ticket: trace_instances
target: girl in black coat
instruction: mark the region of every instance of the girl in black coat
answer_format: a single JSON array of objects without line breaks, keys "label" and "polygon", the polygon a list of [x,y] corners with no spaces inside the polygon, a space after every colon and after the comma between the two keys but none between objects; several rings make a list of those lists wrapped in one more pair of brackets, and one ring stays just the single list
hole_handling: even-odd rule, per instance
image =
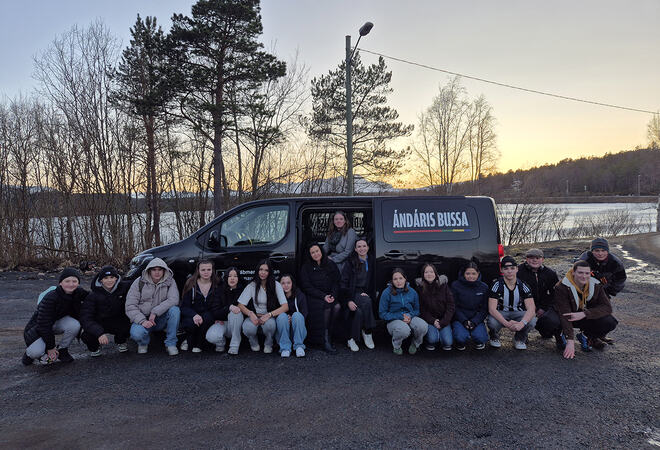
[{"label": "girl in black coat", "polygon": [[198,263],[195,273],[187,280],[184,287],[181,305],[181,324],[186,332],[187,338],[181,343],[180,349],[186,351],[191,345],[193,353],[199,353],[207,332],[214,323],[215,319],[212,309],[212,304],[223,303],[221,298],[222,293],[220,281],[215,272],[214,262],[208,260],[203,260]]},{"label": "girl in black coat", "polygon": [[83,330],[81,339],[87,346],[93,357],[101,355],[101,345],[107,345],[109,341],[107,334],[115,335],[114,339],[118,352],[126,352],[128,348],[126,343],[130,333],[130,322],[125,313],[126,294],[133,282],[122,280],[117,270],[112,266],[104,266],[92,281],[91,286],[91,291],[82,304],[81,309],[80,320]]},{"label": "girl in black coat", "polygon": [[240,284],[238,268],[230,267],[225,273],[221,296],[216,296],[210,306],[211,311],[214,319],[214,323],[209,329],[206,334],[206,340],[215,345],[216,352],[224,352],[226,345],[226,338],[231,338],[228,354],[237,356],[241,341],[241,328],[243,321],[243,315],[238,305],[238,299],[244,287]]},{"label": "girl in black coat", "polygon": [[336,264],[325,255],[321,247],[317,244],[311,244],[308,249],[309,261],[302,266],[300,274],[300,285],[307,298],[310,309],[323,310],[323,333],[324,351],[331,353],[336,353],[336,349],[332,344],[330,335],[332,327],[340,312],[339,293],[340,275]]}]

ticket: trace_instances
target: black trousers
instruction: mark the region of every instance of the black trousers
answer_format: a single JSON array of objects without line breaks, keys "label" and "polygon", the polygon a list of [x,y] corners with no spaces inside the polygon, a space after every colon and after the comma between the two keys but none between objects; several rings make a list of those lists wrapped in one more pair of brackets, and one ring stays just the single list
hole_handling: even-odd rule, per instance
[{"label": "black trousers", "polygon": [[[121,344],[126,343],[130,333],[130,328],[131,324],[127,316],[122,316],[120,317],[113,318],[97,321],[104,328],[104,334],[110,334],[114,335],[114,342],[117,344]],[[90,351],[97,351],[100,346],[98,339],[99,336],[95,336],[84,330],[81,336],[81,339],[87,346]]]},{"label": "black trousers", "polygon": [[214,323],[213,321],[204,320],[201,326],[192,325],[192,326],[185,327],[188,343],[191,348],[196,347],[201,349],[206,341],[206,334],[208,330]]},{"label": "black trousers", "polygon": [[604,336],[616,328],[618,322],[611,314],[597,319],[583,319],[579,321],[573,322],[574,328],[580,328],[587,337],[592,338],[599,338]]},{"label": "black trousers", "polygon": [[346,304],[344,311],[344,321],[350,325],[350,337],[359,343],[362,328],[368,333],[375,328],[376,324],[375,318],[373,312],[372,301],[370,297],[361,295],[361,293],[356,293],[355,298],[352,300],[356,303],[357,307],[356,311],[351,311]]},{"label": "black trousers", "polygon": [[537,319],[536,325],[535,327],[543,338],[549,338],[557,334],[561,331],[561,324],[558,313],[556,312],[554,308],[550,307],[549,309],[545,311],[543,315]]}]

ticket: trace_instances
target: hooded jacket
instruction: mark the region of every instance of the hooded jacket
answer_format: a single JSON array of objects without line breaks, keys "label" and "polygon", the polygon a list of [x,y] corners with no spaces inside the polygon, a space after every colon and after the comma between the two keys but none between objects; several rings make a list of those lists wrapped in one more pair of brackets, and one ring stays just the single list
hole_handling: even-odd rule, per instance
[{"label": "hooded jacket", "polygon": [[461,272],[458,279],[451,284],[451,290],[454,296],[455,308],[454,320],[463,323],[468,320],[475,324],[479,324],[483,322],[488,314],[488,308],[489,288],[485,283],[481,281],[481,273],[475,282],[467,281],[464,277],[464,273]]},{"label": "hooded jacket", "polygon": [[602,262],[597,260],[591,251],[587,251],[582,254],[579,259],[588,262],[592,272],[592,276],[598,280],[603,286],[604,290],[608,296],[616,296],[624,287],[627,276],[623,265],[620,259],[611,253],[609,253],[607,258]]},{"label": "hooded jacket", "polygon": [[387,321],[402,320],[404,313],[414,317],[419,316],[420,311],[418,294],[415,290],[411,288],[407,281],[405,288],[400,289],[396,289],[396,294],[392,294],[391,285],[388,285],[381,295],[379,306],[379,315],[382,319]]},{"label": "hooded jacket", "polygon": [[424,285],[425,281],[423,278],[417,279],[417,283],[420,301],[420,317],[432,326],[436,320],[439,320],[441,329],[449,325],[454,315],[455,307],[453,295],[448,285],[448,280],[445,275],[441,275],[433,283],[435,288],[430,289],[425,294]]},{"label": "hooded jacket", "polygon": [[300,289],[296,289],[295,294],[290,297],[287,297],[288,308],[287,314],[292,315],[296,312],[300,313],[306,318],[308,314],[307,300],[305,295]]},{"label": "hooded jacket", "polygon": [[[203,295],[197,284],[182,295],[181,306],[181,326],[184,328],[190,328],[195,326],[193,318],[197,314],[201,316],[205,324],[212,325],[215,319],[214,309],[219,307],[215,305],[224,305],[221,285],[212,285],[209,290],[206,296]],[[226,313],[224,319],[216,319],[219,320],[227,320]]]},{"label": "hooded jacket", "polygon": [[38,305],[37,309],[24,329],[24,337],[26,345],[30,345],[38,339],[42,338],[46,345],[46,349],[51,349],[55,348],[55,336],[53,330],[53,326],[56,321],[66,316],[79,320],[80,316],[81,303],[89,292],[79,286],[72,294],[66,294],[59,284],[55,289],[47,293]]},{"label": "hooded jacket", "polygon": [[124,281],[119,277],[111,291],[106,291],[101,282],[101,272],[91,281],[91,291],[82,303],[80,316],[80,320],[83,330],[97,338],[104,334],[104,329],[101,323],[107,320],[116,319],[122,319],[127,320],[125,313],[125,309],[126,295],[131,285],[131,281]]},{"label": "hooded jacket", "polygon": [[[579,312],[580,295],[567,277],[564,277],[561,283],[557,284],[555,288],[555,307],[558,312],[563,332],[566,339],[574,339],[574,328],[572,323],[563,314],[574,312]],[[581,310],[585,313],[585,319],[589,320],[598,319],[612,314],[612,306],[602,284],[594,278],[590,278],[589,283],[589,293],[585,303],[585,307]]]},{"label": "hooded jacket", "polygon": [[[160,316],[167,312],[172,306],[178,306],[179,302],[179,292],[176,283],[173,278],[173,273],[167,266],[163,260],[159,258],[154,258],[143,271],[140,277],[133,282],[126,297],[125,311],[129,319],[132,323],[140,324],[148,319],[149,315],[153,313],[157,316]],[[163,277],[157,284],[153,282],[149,274],[149,270],[155,267],[160,267],[165,269]]]}]

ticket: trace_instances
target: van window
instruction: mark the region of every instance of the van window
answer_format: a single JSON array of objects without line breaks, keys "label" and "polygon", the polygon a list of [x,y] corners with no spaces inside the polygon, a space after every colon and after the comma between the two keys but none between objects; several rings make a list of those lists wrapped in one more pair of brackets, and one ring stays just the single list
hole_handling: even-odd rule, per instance
[{"label": "van window", "polygon": [[[326,241],[328,228],[331,218],[334,214],[336,210],[329,210],[306,210],[303,215],[304,237],[303,241],[307,243],[316,242],[321,243]],[[357,235],[364,236],[367,234],[367,227],[365,213],[364,211],[346,211],[349,220]]]},{"label": "van window", "polygon": [[465,199],[428,199],[421,198],[413,200],[382,200],[382,219],[384,238],[387,242],[434,241],[449,241],[475,239],[479,237],[479,224],[475,209],[471,206],[467,205]]},{"label": "van window", "polygon": [[208,236],[218,240],[217,245],[223,248],[270,245],[278,242],[286,236],[288,225],[289,209],[287,205],[265,205],[246,209],[227,219],[211,229],[204,235],[207,243],[209,239]]}]

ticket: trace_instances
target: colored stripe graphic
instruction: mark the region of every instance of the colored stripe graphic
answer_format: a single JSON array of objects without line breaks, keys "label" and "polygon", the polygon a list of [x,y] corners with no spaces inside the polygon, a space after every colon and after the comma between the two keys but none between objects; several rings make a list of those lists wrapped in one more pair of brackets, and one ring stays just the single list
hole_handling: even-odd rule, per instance
[{"label": "colored stripe graphic", "polygon": [[420,233],[431,233],[452,232],[468,232],[472,230],[470,229],[446,229],[444,230],[397,230],[392,232],[395,234],[399,234]]}]

